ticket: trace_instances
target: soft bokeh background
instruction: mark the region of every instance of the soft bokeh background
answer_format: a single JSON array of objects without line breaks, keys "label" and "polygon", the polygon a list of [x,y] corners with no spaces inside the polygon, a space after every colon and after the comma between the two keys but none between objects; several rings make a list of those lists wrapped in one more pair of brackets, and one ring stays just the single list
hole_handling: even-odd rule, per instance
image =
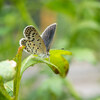
[{"label": "soft bokeh background", "polygon": [[[23,29],[28,25],[34,25],[39,32],[42,33],[45,28],[49,25],[56,22],[57,24],[57,28],[52,47],[54,49],[61,49],[63,48],[72,52],[73,54],[69,61],[70,65],[70,69],[66,79],[63,79],[57,75],[55,75],[47,65],[41,64],[39,64],[26,70],[21,81],[20,96],[19,95],[20,100],[100,100],[100,45],[100,0],[0,0],[0,61],[7,59],[11,59],[16,55],[19,45],[19,41],[23,36]],[[23,58],[28,54],[24,53]],[[66,59],[68,58],[67,56]]]}]

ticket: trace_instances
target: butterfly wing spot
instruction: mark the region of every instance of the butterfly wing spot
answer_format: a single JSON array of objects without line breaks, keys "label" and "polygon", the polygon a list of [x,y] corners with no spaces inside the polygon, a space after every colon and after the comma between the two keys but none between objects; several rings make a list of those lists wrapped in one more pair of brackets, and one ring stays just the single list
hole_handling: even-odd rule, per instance
[{"label": "butterfly wing spot", "polygon": [[22,39],[21,41],[20,39],[20,44],[24,46],[26,46],[27,40],[26,39]]},{"label": "butterfly wing spot", "polygon": [[35,33],[34,34],[33,32],[32,37],[34,37]]},{"label": "butterfly wing spot", "polygon": [[26,47],[27,52],[29,52],[31,51],[27,48]]},{"label": "butterfly wing spot", "polygon": [[40,39],[37,39],[38,42]]},{"label": "butterfly wing spot", "polygon": [[23,31],[25,37],[30,40],[33,40],[33,37],[36,37],[34,36],[38,34],[38,33],[34,27],[32,26],[28,26],[24,29],[24,33]]},{"label": "butterfly wing spot", "polygon": [[28,48],[27,45],[24,49],[25,51],[30,52],[29,46]]},{"label": "butterfly wing spot", "polygon": [[34,41],[36,39],[34,38],[31,40]]},{"label": "butterfly wing spot", "polygon": [[30,36],[28,36],[28,39],[30,39]]},{"label": "butterfly wing spot", "polygon": [[22,42],[24,43],[20,43],[26,46],[25,51],[30,52],[28,53],[39,54],[37,55],[42,54],[46,53],[46,47],[43,40],[40,36],[36,30],[33,26],[27,26],[24,30],[23,35],[24,33],[25,39],[26,41]]}]

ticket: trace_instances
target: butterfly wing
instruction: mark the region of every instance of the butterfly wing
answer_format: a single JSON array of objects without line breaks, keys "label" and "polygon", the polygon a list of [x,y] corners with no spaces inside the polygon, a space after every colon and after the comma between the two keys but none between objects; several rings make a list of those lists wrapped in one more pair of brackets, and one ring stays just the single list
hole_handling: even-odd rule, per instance
[{"label": "butterfly wing", "polygon": [[29,52],[27,53],[39,54],[37,55],[41,54],[45,54],[46,52],[46,47],[43,40],[40,36],[36,29],[32,26],[30,26],[32,25],[28,26],[24,29],[23,33],[25,38],[22,38],[20,41],[20,45],[24,45],[25,47],[25,51]]},{"label": "butterfly wing", "polygon": [[52,24],[45,29],[41,36],[45,44],[47,51],[49,51],[51,44],[51,43],[53,39],[56,28],[56,23]]}]

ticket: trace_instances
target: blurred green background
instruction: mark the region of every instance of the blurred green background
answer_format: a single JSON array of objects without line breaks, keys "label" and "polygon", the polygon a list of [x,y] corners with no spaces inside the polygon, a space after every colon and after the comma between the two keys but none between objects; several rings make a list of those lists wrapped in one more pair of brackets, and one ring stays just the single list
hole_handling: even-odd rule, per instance
[{"label": "blurred green background", "polygon": [[[51,24],[56,22],[57,24],[57,28],[52,47],[54,49],[61,49],[63,48],[72,52],[73,53],[72,57],[70,61],[70,68],[68,76],[66,80],[65,80],[58,76],[54,75],[52,71],[48,67],[44,67],[47,65],[36,65],[33,69],[29,68],[25,73],[22,80],[20,92],[20,100],[82,100],[80,99],[89,100],[99,100],[100,88],[100,74],[99,76],[100,70],[100,0],[0,0],[0,61],[7,59],[12,59],[16,55],[19,45],[19,41],[23,36],[23,29],[28,25],[33,25],[40,33],[41,34],[46,27]],[[68,58],[67,56],[66,59]]]}]

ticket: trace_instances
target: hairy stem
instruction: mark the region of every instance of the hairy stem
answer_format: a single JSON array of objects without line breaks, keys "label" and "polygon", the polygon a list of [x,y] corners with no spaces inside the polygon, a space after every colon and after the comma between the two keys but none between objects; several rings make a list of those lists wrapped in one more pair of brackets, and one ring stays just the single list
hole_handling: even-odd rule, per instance
[{"label": "hairy stem", "polygon": [[20,73],[21,69],[21,64],[22,52],[24,48],[23,46],[19,47],[18,52],[18,54],[16,56],[15,61],[17,62],[16,71],[16,75],[14,81],[14,89],[13,87],[14,91],[13,89],[14,93],[14,100],[18,100],[18,96],[20,84],[21,77]]}]

